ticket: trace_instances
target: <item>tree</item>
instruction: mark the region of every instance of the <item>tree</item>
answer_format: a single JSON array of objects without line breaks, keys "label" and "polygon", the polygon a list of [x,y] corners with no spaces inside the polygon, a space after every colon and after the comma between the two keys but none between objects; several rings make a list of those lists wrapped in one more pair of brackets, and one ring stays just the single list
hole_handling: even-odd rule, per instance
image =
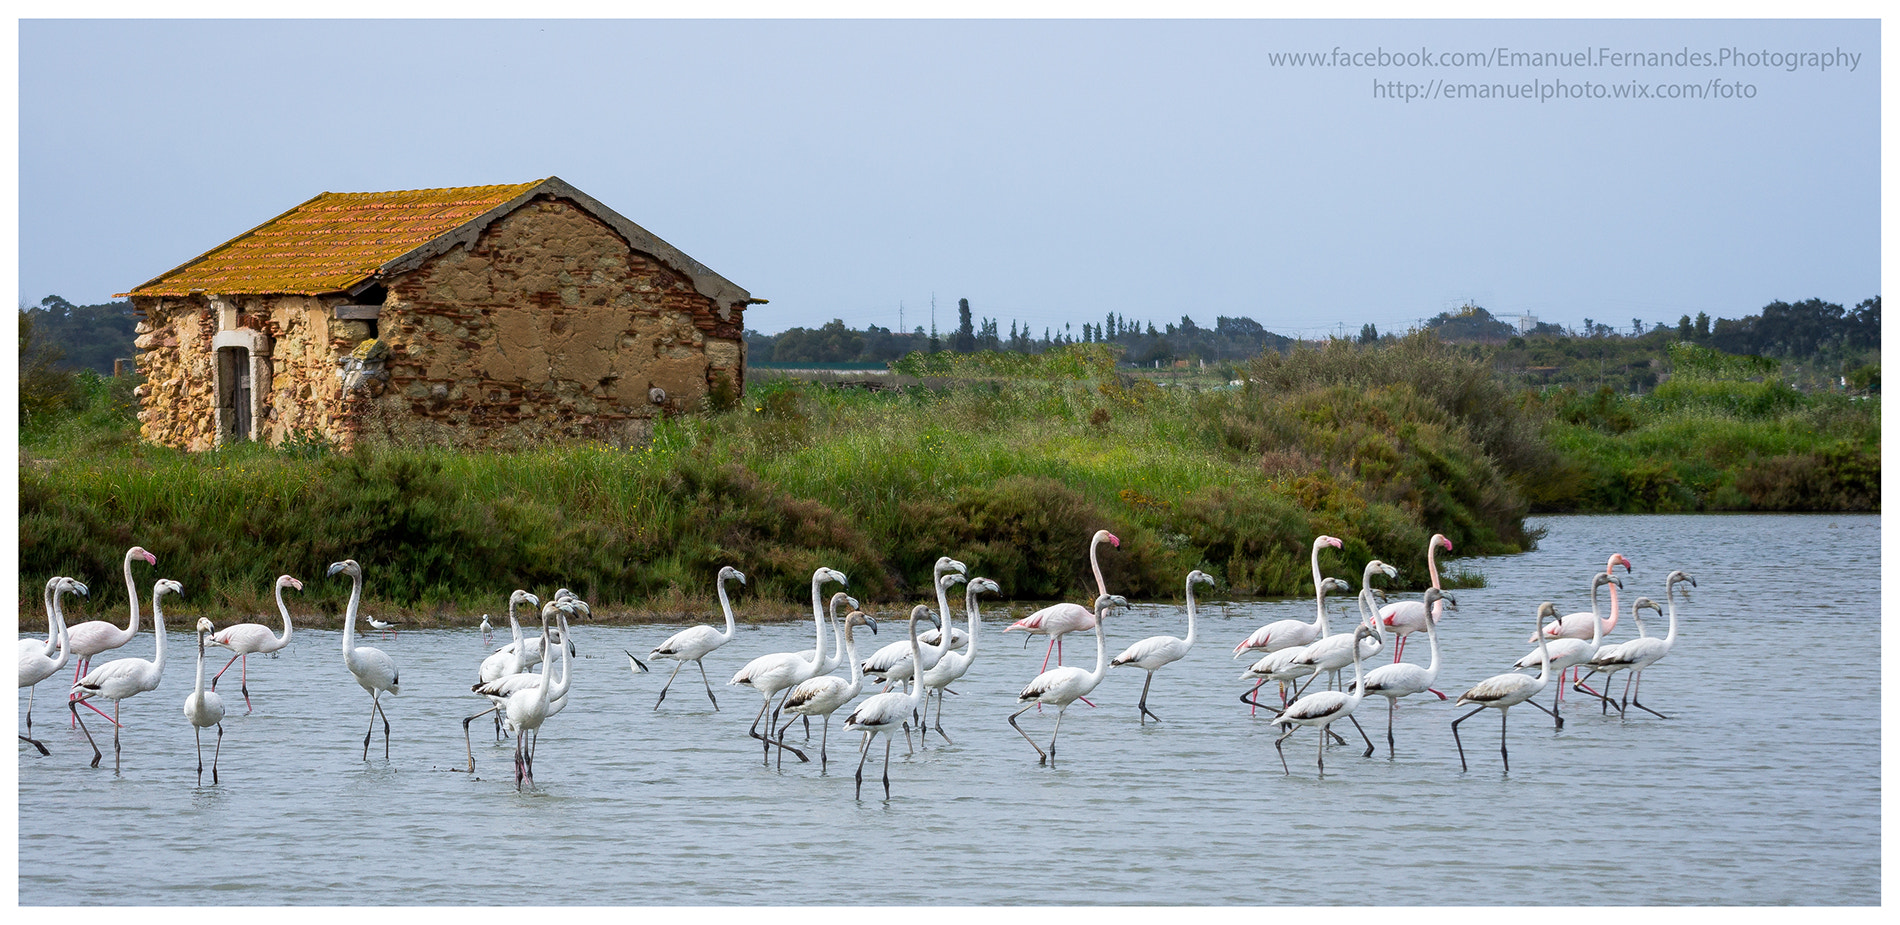
[{"label": "tree", "polygon": [[967,298],[959,298],[959,325],[952,341],[952,351],[966,354],[974,352],[975,346],[975,334],[971,310]]},{"label": "tree", "polygon": [[1372,344],[1377,343],[1379,336],[1375,325],[1368,323],[1363,325],[1360,333],[1359,340],[1360,344]]},{"label": "tree", "polygon": [[1678,323],[1677,330],[1678,339],[1686,342],[1691,340],[1694,332],[1693,324],[1690,316],[1685,313],[1681,317]]},{"label": "tree", "polygon": [[1706,312],[1698,312],[1695,323],[1696,327],[1696,336],[1698,340],[1706,339],[1711,335],[1710,322],[1710,318]]}]

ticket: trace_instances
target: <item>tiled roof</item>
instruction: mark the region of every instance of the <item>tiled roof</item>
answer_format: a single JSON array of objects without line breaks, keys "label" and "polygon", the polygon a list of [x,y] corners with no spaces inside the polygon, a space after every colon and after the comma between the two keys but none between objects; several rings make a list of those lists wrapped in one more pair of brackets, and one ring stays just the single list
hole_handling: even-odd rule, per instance
[{"label": "tiled roof", "polygon": [[185,296],[196,290],[224,294],[314,294],[342,292],[372,277],[380,268],[548,181],[521,184],[363,193],[323,193],[122,296]]}]

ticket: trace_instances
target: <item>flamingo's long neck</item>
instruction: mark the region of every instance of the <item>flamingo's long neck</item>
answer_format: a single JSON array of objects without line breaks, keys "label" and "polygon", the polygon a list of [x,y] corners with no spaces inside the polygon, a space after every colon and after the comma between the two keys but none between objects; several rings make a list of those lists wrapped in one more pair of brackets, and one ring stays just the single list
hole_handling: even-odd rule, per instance
[{"label": "flamingo's long neck", "polygon": [[285,585],[281,584],[276,585],[275,596],[283,622],[283,632],[281,638],[277,639],[275,644],[278,649],[288,645],[292,635],[292,624],[290,614],[283,597]]},{"label": "flamingo's long neck", "polygon": [[517,599],[511,595],[509,603],[508,616],[511,628],[512,642],[516,656],[523,655],[523,636],[520,624],[516,615]]},{"label": "flamingo's long neck", "polygon": [[1102,536],[1099,531],[1091,540],[1089,555],[1093,574],[1097,584],[1098,596],[1106,596],[1108,593],[1106,589],[1104,576],[1100,565],[1098,553],[1099,545],[1102,540]]},{"label": "flamingo's long neck", "polygon": [[[1435,554],[1438,547],[1438,536],[1435,535],[1432,541],[1428,542],[1428,568],[1432,588],[1442,590],[1440,577],[1435,560]],[[1442,601],[1435,601],[1429,612],[1430,622],[1435,622],[1442,617],[1443,605]]]},{"label": "flamingo's long neck", "polygon": [[199,651],[197,662],[193,694],[201,699],[204,693],[205,657],[205,632],[201,629],[198,634]]},{"label": "flamingo's long neck", "polygon": [[153,662],[153,670],[162,676],[165,656],[165,645],[166,639],[159,599],[161,594],[156,587],[153,593],[155,652]]},{"label": "flamingo's long neck", "polygon": [[838,618],[836,611],[839,602],[835,597],[828,608],[828,619],[834,635],[834,651],[830,661],[834,666],[845,654],[844,639],[839,627]]},{"label": "flamingo's long neck", "polygon": [[1372,627],[1383,645],[1383,621],[1377,618],[1376,609],[1372,605],[1371,591],[1369,583],[1363,586],[1358,596],[1358,603],[1362,618],[1362,624]]},{"label": "flamingo's long neck", "polygon": [[1354,682],[1348,693],[1348,711],[1356,707],[1365,695],[1363,677],[1362,661],[1360,653],[1358,637],[1355,630],[1355,637],[1352,643],[1351,653],[1353,658],[1354,676]]},{"label": "flamingo's long neck", "polygon": [[559,648],[561,664],[559,678],[552,683],[550,699],[558,699],[566,696],[570,688],[569,635],[566,609],[557,610],[558,625],[561,638]]},{"label": "flamingo's long neck", "polygon": [[1318,612],[1316,623],[1322,636],[1327,635],[1327,626],[1325,608],[1325,595],[1323,585],[1323,580],[1318,559],[1322,543],[1316,539],[1311,552],[1311,568],[1316,590],[1316,596]]},{"label": "flamingo's long neck", "polygon": [[[1605,631],[1613,630],[1620,616],[1619,605],[1618,586],[1612,581],[1609,589],[1610,599],[1610,613]],[[1605,573],[1613,576],[1614,566],[1621,559],[1620,555],[1613,555]]]},{"label": "flamingo's long neck", "polygon": [[70,655],[70,644],[66,621],[63,616],[63,610],[59,602],[59,592],[55,591],[52,597],[52,613],[56,627],[57,644],[59,651],[53,665],[54,671],[61,669],[67,662]]},{"label": "flamingo's long neck", "polygon": [[1187,646],[1191,647],[1196,639],[1196,603],[1194,591],[1194,582],[1190,579],[1186,584],[1186,593],[1188,624],[1187,634],[1184,641]]},{"label": "flamingo's long neck", "polygon": [[852,632],[853,624],[848,620],[843,629],[843,638],[847,656],[851,669],[851,680],[846,690],[846,699],[855,698],[861,688],[862,678],[862,666],[859,661]]},{"label": "flamingo's long neck", "polygon": [[1104,619],[1110,605],[1099,605],[1097,609],[1097,618],[1094,629],[1096,637],[1097,649],[1097,666],[1089,675],[1090,679],[1088,689],[1091,690],[1103,680],[1107,671],[1107,662],[1105,652],[1105,639],[1103,627]]},{"label": "flamingo's long neck", "polygon": [[1666,595],[1669,607],[1669,629],[1664,642],[1666,647],[1672,647],[1676,637],[1677,629],[1676,603],[1673,591],[1673,585],[1666,587]]},{"label": "flamingo's long neck", "polygon": [[725,585],[725,580],[721,579],[717,584],[717,593],[725,618],[725,629],[722,635],[722,644],[730,641],[735,632],[736,626],[735,617]]},{"label": "flamingo's long neck", "polygon": [[[123,563],[123,574],[128,590],[130,613],[130,621],[126,632],[129,637],[137,632],[140,621],[140,599],[138,589],[131,572],[132,561],[135,556],[128,550]],[[154,605],[156,611],[156,601]]]},{"label": "flamingo's long neck", "polygon": [[360,571],[352,575],[352,590],[346,608],[345,628],[342,638],[342,651],[347,659],[353,653],[355,625],[359,607],[363,581]]},{"label": "flamingo's long neck", "polygon": [[813,652],[813,666],[821,663],[823,659],[824,625],[825,613],[821,589],[823,578],[814,576],[812,583],[812,605],[815,628],[815,644]]},{"label": "flamingo's long neck", "polygon": [[[1435,678],[1439,667],[1439,649],[1435,632],[1435,621],[1427,620],[1426,625],[1428,637],[1430,657],[1427,669],[1428,677]],[[1435,606],[1442,602],[1434,601]]]},{"label": "flamingo's long neck", "polygon": [[917,710],[923,699],[925,689],[921,682],[922,668],[921,649],[917,636],[917,614],[914,608],[908,623],[909,645],[912,656],[912,671],[909,694],[912,713]]},{"label": "flamingo's long neck", "polygon": [[[1548,681],[1551,661],[1548,654],[1548,647],[1545,633],[1540,628],[1537,634],[1537,641],[1542,658],[1543,664],[1539,674],[1536,679],[1539,691]],[[1541,611],[1535,619],[1537,623],[1541,628],[1543,615]],[[1594,601],[1594,587],[1593,589],[1593,603]]]},{"label": "flamingo's long neck", "polygon": [[43,602],[47,618],[48,630],[48,636],[46,640],[46,652],[50,656],[57,632],[55,621],[55,605],[54,601],[56,593],[55,587],[57,579],[47,583],[43,593]]},{"label": "flamingo's long neck", "polygon": [[966,588],[966,615],[968,642],[963,656],[966,661],[973,660],[976,653],[978,631],[980,624],[978,603],[976,599],[976,592],[971,591]]}]

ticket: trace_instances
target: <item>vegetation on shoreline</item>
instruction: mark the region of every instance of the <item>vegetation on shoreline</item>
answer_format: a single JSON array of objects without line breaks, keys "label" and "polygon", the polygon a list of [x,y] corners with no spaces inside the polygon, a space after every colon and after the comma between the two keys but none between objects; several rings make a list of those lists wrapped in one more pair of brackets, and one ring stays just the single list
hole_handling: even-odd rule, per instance
[{"label": "vegetation on shoreline", "polygon": [[[124,607],[118,569],[125,548],[139,543],[160,556],[158,573],[186,584],[185,608],[267,613],[273,577],[287,572],[307,581],[297,612],[338,613],[348,587],[321,579],[327,563],[349,556],[365,563],[370,611],[429,622],[445,613],[500,612],[509,589],[572,586],[605,614],[700,618],[712,608],[711,576],[730,563],[751,577],[738,605],[751,618],[795,615],[807,599],[811,570],[825,564],[849,574],[853,595],[878,607],[926,597],[930,563],[945,553],[998,580],[1013,601],[1081,598],[1091,584],[1084,543],[1101,526],[1124,540],[1101,555],[1111,587],[1134,598],[1172,598],[1187,570],[1204,569],[1235,597],[1310,594],[1307,551],[1318,532],[1343,537],[1346,549],[1321,556],[1327,573],[1354,577],[1374,555],[1401,568],[1400,589],[1423,586],[1426,539],[1443,531],[1461,556],[1513,553],[1534,543],[1523,522],[1530,511],[1878,509],[1878,399],[1804,395],[1776,382],[1745,382],[1720,369],[1675,377],[1645,396],[1512,387],[1482,358],[1423,334],[1369,346],[1338,340],[1319,348],[1265,353],[1244,365],[1242,384],[1163,385],[1115,369],[1116,346],[1081,343],[1040,355],[918,355],[898,365],[905,387],[875,392],[755,375],[739,409],[662,420],[645,447],[570,444],[484,454],[420,446],[366,445],[346,454],[316,443],[186,454],[138,442],[128,379],[81,375],[71,411],[35,416],[21,430],[21,574],[75,574],[93,586],[92,613]],[[20,610],[37,612],[37,582],[22,581]]]}]

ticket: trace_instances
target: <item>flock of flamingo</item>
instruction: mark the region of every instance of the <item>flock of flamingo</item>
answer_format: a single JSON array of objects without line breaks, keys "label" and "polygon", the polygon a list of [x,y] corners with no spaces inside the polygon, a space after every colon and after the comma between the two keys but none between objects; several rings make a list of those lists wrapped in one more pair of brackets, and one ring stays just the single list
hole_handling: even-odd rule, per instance
[{"label": "flock of flamingo", "polygon": [[[889,763],[895,734],[950,737],[942,726],[943,692],[969,672],[978,653],[979,595],[1001,593],[989,577],[968,578],[966,564],[943,556],[932,571],[937,607],[919,603],[906,616],[906,637],[860,658],[855,629],[878,631],[878,622],[842,589],[825,598],[826,585],[849,586],[844,573],[821,567],[811,576],[814,648],[759,656],[746,663],[727,684],[756,690],[762,702],[749,730],[769,764],[774,750],[810,760],[787,736],[792,724],[820,719],[819,764],[828,765],[829,719],[876,683],[884,687],[845,714],[843,730],[861,735],[855,781],[861,798],[864,767],[878,734],[886,734],[882,784],[890,797]],[[1260,654],[1239,678],[1254,683],[1239,699],[1283,729],[1274,744],[1288,774],[1283,744],[1302,727],[1319,728],[1318,767],[1323,775],[1327,740],[1347,744],[1331,727],[1343,718],[1359,729],[1368,758],[1375,748],[1354,713],[1369,694],[1388,699],[1387,748],[1397,748],[1393,728],[1399,699],[1436,691],[1440,670],[1438,623],[1457,601],[1440,587],[1435,552],[1452,544],[1435,534],[1426,551],[1431,584],[1419,599],[1391,600],[1371,583],[1398,570],[1376,559],[1365,566],[1357,599],[1361,618],[1350,632],[1330,632],[1326,597],[1351,590],[1349,581],[1321,575],[1320,552],[1343,544],[1331,535],[1314,539],[1311,555],[1317,610],[1314,621],[1282,620],[1262,626],[1234,647],[1233,655]],[[1665,719],[1640,701],[1641,674],[1669,653],[1677,636],[1677,585],[1696,581],[1680,570],[1665,577],[1669,632],[1663,637],[1648,636],[1641,611],[1664,609],[1645,596],[1630,605],[1638,636],[1620,643],[1603,642],[1619,620],[1617,566],[1633,572],[1629,558],[1614,553],[1591,585],[1591,610],[1560,617],[1550,601],[1539,606],[1529,642],[1535,646],[1508,671],[1481,681],[1456,699],[1475,708],[1450,724],[1463,769],[1469,770],[1458,726],[1487,708],[1498,711],[1503,765],[1508,773],[1508,709],[1526,702],[1551,716],[1560,730],[1564,684],[1626,717],[1630,705]],[[1155,672],[1187,655],[1196,640],[1196,585],[1215,581],[1198,569],[1186,575],[1186,636],[1148,636],[1110,660],[1103,624],[1129,601],[1108,592],[1099,560],[1099,545],[1121,541],[1106,529],[1092,536],[1088,553],[1097,591],[1092,608],[1058,602],[1005,628],[1050,637],[1041,670],[1016,696],[1022,705],[1007,721],[1053,767],[1061,723],[1070,705],[1095,691],[1113,667],[1136,667],[1146,673],[1137,707],[1139,723],[1160,719],[1147,705]],[[91,658],[129,643],[140,626],[140,597],[131,571],[135,559],[156,566],[154,554],[134,546],[123,559],[131,611],[125,628],[103,619],[67,626],[60,601],[65,594],[89,594],[86,584],[56,576],[44,588],[49,634],[20,640],[19,685],[30,690],[22,741],[51,754],[32,734],[32,688],[74,662],[68,712],[94,749],[92,768],[104,757],[79,709],[89,709],[112,724],[116,770],[121,757],[119,703],[160,686],[166,655],[162,599],[182,591],[178,581],[158,578],[153,587],[154,658],[118,658],[92,668]],[[463,721],[470,773],[476,767],[469,724],[492,712],[497,736],[513,732],[515,788],[532,785],[535,745],[542,725],[565,707],[570,690],[571,620],[589,617],[588,604],[565,588],[545,601],[523,589],[511,593],[507,614],[513,638],[480,662],[471,690],[492,704]],[[216,727],[211,779],[216,783],[226,709],[216,684],[234,663],[240,665],[240,690],[249,712],[248,655],[273,653],[289,645],[293,627],[283,591],[304,586],[287,574],[275,582],[282,634],[263,624],[241,623],[218,630],[206,617],[197,620],[198,656],[193,687],[182,708],[194,731],[202,781],[202,731]],[[382,649],[356,645],[355,629],[364,583],[362,566],[349,559],[331,564],[327,574],[352,581],[341,644],[344,666],[372,699],[363,760],[380,718],[387,758],[391,728],[380,697],[400,694],[399,668]],[[658,710],[682,668],[694,662],[715,712],[720,709],[703,660],[735,637],[736,622],[726,584],[747,577],[727,566],[715,578],[725,629],[695,624],[654,647],[648,657],[676,662],[652,709]],[[1091,630],[1096,637],[1095,669],[1062,665],[1061,637]],[[1048,705],[1057,711],[1046,749],[1017,722],[1025,712]],[[1428,638],[1429,663],[1403,662],[1406,638],[1422,631]],[[965,583],[965,626],[957,627],[950,613],[949,588]],[[233,653],[206,685],[207,645]],[[540,608],[540,633],[524,633],[517,609]],[[1369,668],[1366,662],[1385,648],[1388,635],[1396,638],[1392,663]],[[1279,706],[1262,701],[1259,692],[1269,681],[1279,684]],[[1616,672],[1628,672],[1620,700],[1607,692]],[[1598,588],[1610,586],[1609,615],[1599,611]],[[647,672],[646,662],[627,652],[633,673]],[[1532,699],[1548,687],[1554,691],[1549,708]],[[1324,690],[1307,691],[1322,673],[1332,679]],[[1340,673],[1351,666],[1352,683],[1339,685]],[[1586,682],[1602,673],[1601,693]],[[110,717],[93,701],[111,701]],[[482,615],[484,638],[494,626]],[[849,679],[832,673],[848,665]]]}]

